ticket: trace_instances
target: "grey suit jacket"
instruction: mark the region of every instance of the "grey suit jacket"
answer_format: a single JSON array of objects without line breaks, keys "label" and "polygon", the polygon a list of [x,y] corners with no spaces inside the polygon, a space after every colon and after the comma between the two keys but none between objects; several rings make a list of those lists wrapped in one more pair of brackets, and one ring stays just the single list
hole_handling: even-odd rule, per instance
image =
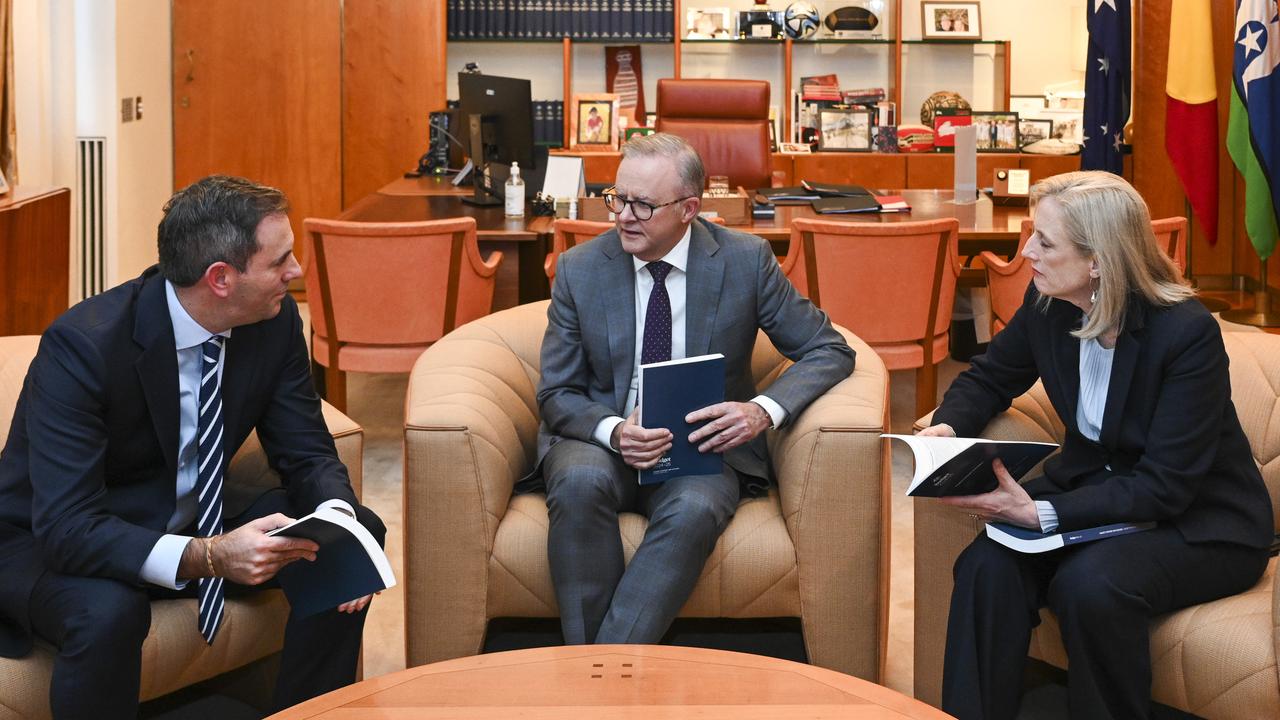
[{"label": "grey suit jacket", "polygon": [[[721,353],[726,357],[726,400],[746,401],[758,394],[751,377],[751,357],[758,329],[763,329],[782,354],[795,362],[764,393],[784,408],[789,419],[852,372],[855,354],[823,313],[797,292],[785,278],[768,244],[760,238],[696,219],[692,227],[687,273],[686,322],[686,356]],[[538,466],[552,444],[562,437],[591,442],[594,429],[603,418],[622,414],[633,370],[636,337],[635,274],[632,257],[623,250],[615,229],[560,255],[541,353],[541,378],[537,395],[543,424],[539,435]],[[763,433],[751,443],[727,452],[725,461],[741,474],[772,480]]]}]

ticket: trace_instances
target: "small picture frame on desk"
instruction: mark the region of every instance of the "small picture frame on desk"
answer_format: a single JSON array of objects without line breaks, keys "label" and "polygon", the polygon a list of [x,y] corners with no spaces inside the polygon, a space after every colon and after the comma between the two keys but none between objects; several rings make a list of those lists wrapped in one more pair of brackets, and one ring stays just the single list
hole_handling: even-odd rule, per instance
[{"label": "small picture frame on desk", "polygon": [[1019,118],[1019,142],[1021,147],[1043,140],[1051,138],[1053,134],[1053,121],[1049,119]]},{"label": "small picture frame on desk", "polygon": [[0,172],[0,196],[7,195],[10,191],[10,187],[3,173],[4,172]]},{"label": "small picture frame on desk", "polygon": [[980,152],[1018,152],[1020,148],[1019,137],[1019,118],[1016,112],[982,112],[974,111],[972,115],[972,124],[976,129],[976,149]]},{"label": "small picture frame on desk", "polygon": [[869,109],[821,109],[819,119],[819,151],[869,152],[873,149],[872,134],[874,111]]},{"label": "small picture frame on desk", "polygon": [[577,149],[618,150],[620,142],[617,120],[619,103],[619,96],[614,93],[597,93],[593,94],[574,94],[572,98],[572,112],[570,118],[570,129],[571,147]]},{"label": "small picture frame on desk", "polygon": [[981,5],[979,1],[955,2],[935,2],[928,0],[922,0],[921,5],[922,35],[924,39],[981,40],[982,35],[981,28]]},{"label": "small picture frame on desk", "polygon": [[788,143],[784,142],[779,144],[779,152],[785,154],[811,154],[812,149],[808,143]]}]

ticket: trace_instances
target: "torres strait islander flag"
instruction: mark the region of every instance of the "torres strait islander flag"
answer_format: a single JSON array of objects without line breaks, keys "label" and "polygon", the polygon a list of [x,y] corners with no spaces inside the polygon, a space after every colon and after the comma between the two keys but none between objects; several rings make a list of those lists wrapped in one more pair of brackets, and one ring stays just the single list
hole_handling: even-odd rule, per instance
[{"label": "torres strait islander flag", "polygon": [[1228,152],[1246,182],[1245,205],[1245,226],[1250,239],[1260,258],[1267,259],[1275,249],[1277,237],[1277,201],[1280,197],[1280,180],[1277,176],[1280,167],[1280,75],[1276,70],[1280,62],[1280,18],[1276,0],[1237,0],[1236,7],[1232,94],[1227,139]]},{"label": "torres strait islander flag", "polygon": [[1166,87],[1167,98],[1165,147],[1190,203],[1210,243],[1215,244],[1218,212],[1218,127],[1210,0],[1172,0]]}]

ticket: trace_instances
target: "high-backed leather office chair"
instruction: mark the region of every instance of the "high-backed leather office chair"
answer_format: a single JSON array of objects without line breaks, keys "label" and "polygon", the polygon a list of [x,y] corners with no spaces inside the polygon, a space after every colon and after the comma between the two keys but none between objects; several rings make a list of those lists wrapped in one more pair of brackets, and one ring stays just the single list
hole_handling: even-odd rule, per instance
[{"label": "high-backed leather office chair", "polygon": [[[479,653],[492,618],[557,617],[558,609],[547,558],[547,509],[543,494],[512,494],[515,483],[529,471],[536,455],[539,415],[536,396],[548,305],[544,300],[498,312],[459,329],[421,355],[411,374],[405,404],[404,566],[406,659],[411,666]],[[761,618],[800,617],[808,659],[814,664],[878,682],[883,672],[887,621],[890,464],[880,435],[888,425],[888,373],[866,344],[846,331],[842,334],[859,356],[854,372],[769,436],[769,455],[777,481],[765,497],[743,500],[715,547],[680,617]],[[752,377],[761,392],[790,364],[760,332],[752,356]],[[644,535],[647,522],[640,514],[622,513],[618,518],[628,560]]]},{"label": "high-backed leather office chair", "polygon": [[[553,246],[551,251],[544,260],[544,271],[550,281],[554,281],[557,259],[560,254],[580,243],[591,239],[613,228],[614,222],[592,221],[561,218],[553,221]],[[723,217],[702,218],[717,225],[724,225]]]},{"label": "high-backed leather office chair", "polygon": [[[1004,328],[1020,306],[1033,274],[1030,263],[1020,254],[1034,229],[1032,219],[1023,220],[1017,250],[1012,259],[1007,261],[990,251],[983,251],[980,257],[985,268],[991,303],[991,331],[993,335]],[[1159,245],[1185,273],[1186,247],[1188,236],[1188,223],[1185,217],[1171,217],[1152,221],[1152,229]]]},{"label": "high-backed leather office chair", "polygon": [[[1262,577],[1251,588],[1235,595],[1177,610],[1153,618],[1150,623],[1151,697],[1157,702],[1209,720],[1280,717],[1280,561],[1272,557]],[[913,501],[915,562],[914,694],[917,699],[935,705],[940,704],[946,629],[952,589],[952,570],[956,557],[983,529],[982,521],[947,505],[924,499]],[[1275,430],[1280,398],[1280,338],[1250,329],[1245,332],[1224,332],[1222,337],[1229,358],[1231,396],[1254,458],[1269,489],[1276,530],[1280,534],[1280,437]],[[1040,382],[990,421],[980,436],[991,439],[1063,442],[1066,429],[1048,399]],[[1069,671],[1057,618],[1047,609],[1040,610],[1041,624],[1034,630],[1028,651],[1030,656]],[[930,424],[927,416],[916,423],[917,430]],[[1017,676],[1004,681],[1021,682]],[[1026,477],[1039,476],[1036,469]]]},{"label": "high-backed leather office chair", "polygon": [[502,260],[502,252],[494,252],[486,262],[480,258],[474,218],[464,218],[398,223],[362,223],[306,218],[307,263],[304,272],[307,295],[311,304],[312,356],[325,370],[327,400],[342,411],[346,409],[345,372],[408,372],[424,349],[457,326],[490,313],[497,269]]},{"label": "high-backed leather office chair", "polygon": [[953,218],[901,223],[849,222],[803,218],[792,221],[790,247],[781,269],[796,288],[829,314],[832,321],[849,329],[873,348],[890,370],[916,368],[917,417],[936,407],[937,365],[947,356],[951,318],[960,266],[958,256],[959,221]]},{"label": "high-backed leather office chair", "polygon": [[658,81],[658,116],[656,127],[658,131],[679,135],[698,151],[703,161],[707,175],[728,175],[730,187],[741,186],[749,190],[771,186],[773,176],[769,140],[769,109],[770,87],[768,81],[720,79],[664,79]]}]

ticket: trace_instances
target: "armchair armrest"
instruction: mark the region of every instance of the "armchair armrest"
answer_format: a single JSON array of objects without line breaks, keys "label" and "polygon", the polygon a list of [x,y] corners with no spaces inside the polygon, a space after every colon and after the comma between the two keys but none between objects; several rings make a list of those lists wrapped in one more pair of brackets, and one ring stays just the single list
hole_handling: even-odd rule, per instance
[{"label": "armchair armrest", "polygon": [[[840,658],[838,666],[824,660],[823,665],[875,681],[882,678],[887,631],[890,509],[889,458],[880,434],[888,429],[888,373],[878,355],[854,335],[841,330],[857,355],[855,372],[812,403],[787,426],[771,434],[770,447],[783,517],[796,550],[801,604],[804,608],[805,636],[810,658]],[[859,611],[850,612],[848,598],[851,587],[859,596],[874,598]]]},{"label": "armchair armrest", "polygon": [[[279,485],[279,477],[269,464],[267,457],[255,430],[247,438],[228,466],[224,491],[227,495],[226,501],[227,507],[235,507],[237,503],[231,496],[236,495],[244,499],[244,506],[262,492]],[[347,468],[353,490],[357,498],[362,498],[363,428],[327,402],[322,401],[322,410],[325,423],[333,436],[338,458]]]},{"label": "armchair armrest", "polygon": [[[538,425],[533,377],[518,355],[484,322],[465,325],[432,346],[421,356],[411,372],[405,405],[404,562],[406,649],[409,666],[426,662],[423,649],[432,637],[435,659],[475,654],[480,640],[438,625],[457,613],[439,612],[440,607],[457,604],[485,607],[488,564],[499,522],[506,511],[516,481],[532,464]],[[441,648],[440,638],[456,639],[459,647]]]},{"label": "armchair armrest", "polygon": [[[956,509],[927,498],[913,499],[915,620],[914,629],[914,690],[916,698],[935,706],[940,706],[943,658],[952,585],[952,570],[957,556],[984,527],[983,523]],[[1009,410],[992,419],[982,433],[982,437],[995,439],[1061,442],[1066,432],[1038,382],[1030,391],[1015,399]],[[931,413],[914,423],[916,431],[931,424]],[[1024,479],[1036,478],[1041,472],[1039,464]]]}]

